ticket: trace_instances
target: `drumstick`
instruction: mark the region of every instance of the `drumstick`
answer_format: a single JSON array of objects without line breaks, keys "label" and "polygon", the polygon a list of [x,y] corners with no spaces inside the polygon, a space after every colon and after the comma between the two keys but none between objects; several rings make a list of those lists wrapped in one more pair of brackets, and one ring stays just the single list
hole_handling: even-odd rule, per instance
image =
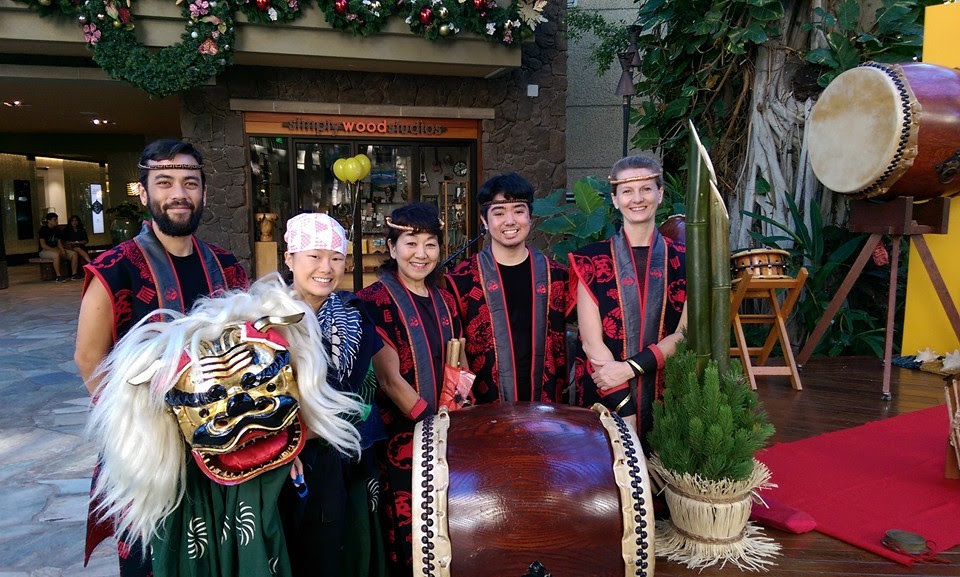
[{"label": "drumstick", "polygon": [[460,352],[461,344],[459,339],[452,339],[448,342],[447,349],[447,364],[456,367],[460,367]]}]

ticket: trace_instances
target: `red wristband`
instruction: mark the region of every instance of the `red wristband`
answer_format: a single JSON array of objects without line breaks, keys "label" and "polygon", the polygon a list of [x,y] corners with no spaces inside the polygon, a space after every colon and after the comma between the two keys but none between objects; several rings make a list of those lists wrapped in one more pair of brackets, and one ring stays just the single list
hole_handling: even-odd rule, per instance
[{"label": "red wristband", "polygon": [[662,352],[656,344],[652,344],[648,346],[648,347],[654,355],[656,357],[658,370],[662,370],[665,364],[665,360],[664,356]]},{"label": "red wristband", "polygon": [[411,420],[417,420],[427,408],[427,403],[421,396],[418,400],[406,416]]}]

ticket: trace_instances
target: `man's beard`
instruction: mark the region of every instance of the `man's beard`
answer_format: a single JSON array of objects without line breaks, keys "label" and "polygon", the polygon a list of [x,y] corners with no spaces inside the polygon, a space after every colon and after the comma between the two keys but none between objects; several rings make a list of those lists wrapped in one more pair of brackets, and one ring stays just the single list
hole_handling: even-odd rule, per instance
[{"label": "man's beard", "polygon": [[[202,204],[198,207],[188,200],[168,202],[166,206],[161,207],[159,203],[151,201],[149,193],[147,195],[147,205],[148,211],[156,227],[167,236],[176,237],[190,236],[196,231],[199,226],[204,208]],[[185,221],[175,221],[166,214],[165,210],[176,206],[185,206],[191,208],[191,216]]]}]

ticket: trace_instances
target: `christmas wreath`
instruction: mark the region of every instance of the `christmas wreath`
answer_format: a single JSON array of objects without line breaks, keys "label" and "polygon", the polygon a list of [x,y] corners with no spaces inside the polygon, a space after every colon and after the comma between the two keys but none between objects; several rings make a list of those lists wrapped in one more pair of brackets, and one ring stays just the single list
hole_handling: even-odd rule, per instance
[{"label": "christmas wreath", "polygon": [[185,30],[179,43],[153,51],[139,41],[134,33],[135,19],[131,7],[108,0],[88,0],[80,7],[78,18],[83,30],[85,42],[94,50],[93,60],[112,77],[124,80],[158,98],[195,87],[221,72],[231,60],[234,37],[234,8],[227,0],[185,0],[179,5],[185,20]]},{"label": "christmas wreath", "polygon": [[[42,16],[61,14],[76,17],[95,62],[113,78],[125,80],[154,97],[160,97],[199,86],[222,71],[232,60],[235,33],[234,13],[239,10],[251,22],[267,24],[292,21],[300,16],[311,0],[176,0],[185,21],[185,30],[179,43],[156,50],[150,49],[136,39],[135,31],[134,0],[14,0],[28,5]],[[518,44],[533,36],[536,27],[547,19],[542,15],[548,0],[511,0],[508,6],[502,8],[496,0],[317,0],[328,22],[334,29],[365,36],[380,31],[394,14],[403,17],[413,32],[430,40],[441,40],[455,36],[463,30],[471,31],[489,40],[510,45]]]}]

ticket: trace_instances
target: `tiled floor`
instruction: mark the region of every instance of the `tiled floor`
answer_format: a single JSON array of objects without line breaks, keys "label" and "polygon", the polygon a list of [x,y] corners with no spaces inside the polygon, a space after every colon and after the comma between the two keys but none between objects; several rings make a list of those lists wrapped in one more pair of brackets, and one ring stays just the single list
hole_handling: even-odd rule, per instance
[{"label": "tiled floor", "polygon": [[3,363],[0,373],[0,479],[4,485],[0,507],[0,577],[104,577],[118,575],[116,557],[112,544],[105,543],[96,551],[87,568],[81,567],[90,476],[95,460],[94,450],[83,438],[89,401],[72,358],[82,282],[41,282],[37,265],[10,266],[10,287],[0,291],[0,317],[3,329],[0,339]]}]

